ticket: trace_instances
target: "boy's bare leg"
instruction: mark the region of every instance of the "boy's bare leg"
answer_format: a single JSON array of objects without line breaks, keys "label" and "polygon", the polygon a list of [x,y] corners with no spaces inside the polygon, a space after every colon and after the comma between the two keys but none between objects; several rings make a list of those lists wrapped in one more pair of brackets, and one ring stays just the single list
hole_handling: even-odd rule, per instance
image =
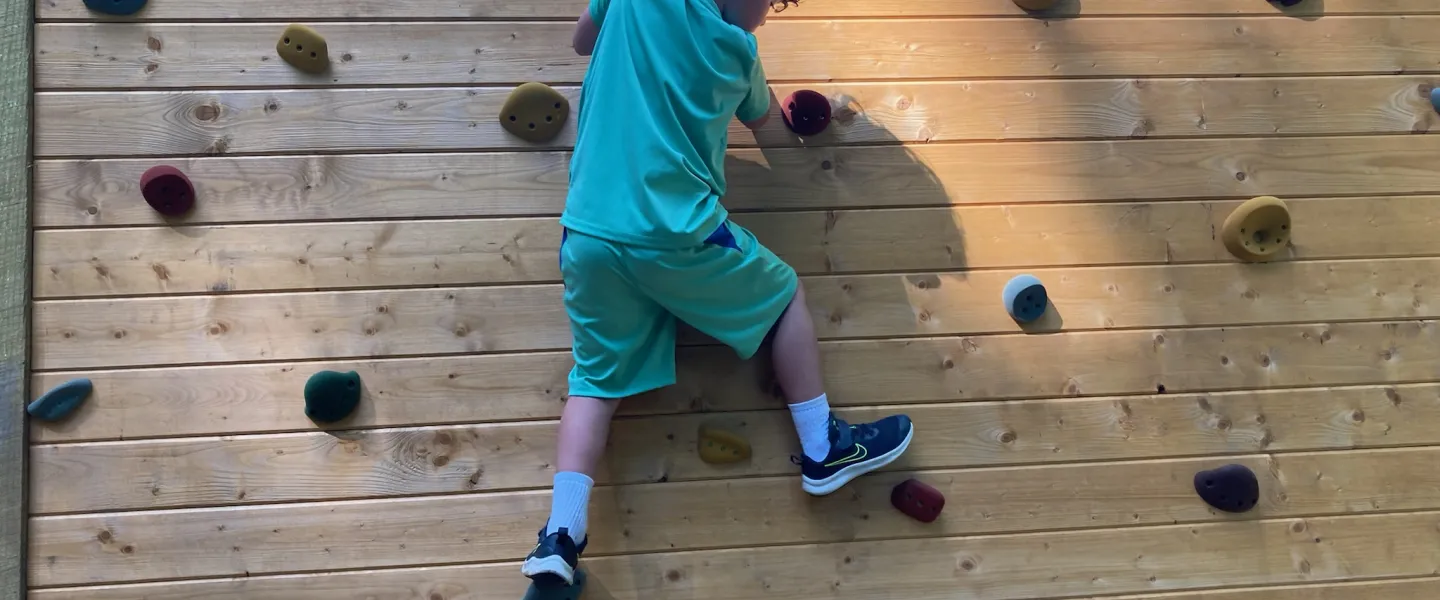
[{"label": "boy's bare leg", "polygon": [[564,407],[559,430],[556,467],[558,471],[579,473],[593,478],[606,445],[611,420],[620,401],[581,396],[571,396]]},{"label": "boy's bare leg", "polygon": [[777,323],[772,342],[773,348],[772,358],[774,371],[788,403],[795,404],[815,399],[824,393],[818,343],[812,318],[808,309],[803,286],[797,286],[795,296]]}]

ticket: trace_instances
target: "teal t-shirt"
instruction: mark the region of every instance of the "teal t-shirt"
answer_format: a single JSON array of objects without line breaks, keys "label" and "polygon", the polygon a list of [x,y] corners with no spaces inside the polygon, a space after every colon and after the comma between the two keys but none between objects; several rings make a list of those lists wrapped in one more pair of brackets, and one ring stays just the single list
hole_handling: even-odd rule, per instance
[{"label": "teal t-shirt", "polygon": [[561,225],[584,234],[621,243],[652,248],[683,248],[701,245],[728,217],[720,201],[725,192],[724,165],[728,126],[734,116],[749,122],[767,114],[770,99],[754,35],[726,22],[714,0],[591,0],[590,15],[600,30],[581,92],[575,151],[570,165],[570,187]]}]

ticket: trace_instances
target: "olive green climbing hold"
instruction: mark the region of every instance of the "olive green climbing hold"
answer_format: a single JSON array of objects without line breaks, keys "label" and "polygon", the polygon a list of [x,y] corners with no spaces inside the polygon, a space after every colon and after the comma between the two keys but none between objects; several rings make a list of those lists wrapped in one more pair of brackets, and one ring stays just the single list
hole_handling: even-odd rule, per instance
[{"label": "olive green climbing hold", "polygon": [[354,371],[344,373],[333,371],[320,371],[311,376],[307,381],[304,391],[306,415],[314,421],[324,423],[338,421],[349,415],[358,405],[361,395],[361,384],[359,374]]},{"label": "olive green climbing hold", "polygon": [[742,437],[735,433],[714,427],[702,426],[699,431],[698,442],[698,449],[700,457],[704,462],[712,464],[725,464],[739,462],[750,458],[752,452],[750,444]]},{"label": "olive green climbing hold", "polygon": [[46,421],[58,420],[68,415],[81,405],[94,389],[91,380],[81,378],[68,381],[48,391],[27,406],[27,412],[34,418]]},{"label": "olive green climbing hold", "polygon": [[543,143],[555,138],[562,130],[569,113],[569,100],[552,88],[544,84],[532,82],[519,85],[509,96],[501,109],[500,120],[502,127],[507,131],[520,138],[533,143]]},{"label": "olive green climbing hold", "polygon": [[291,24],[284,31],[276,47],[277,52],[286,62],[303,71],[316,74],[325,72],[329,68],[328,45],[324,38],[315,30],[305,25]]}]

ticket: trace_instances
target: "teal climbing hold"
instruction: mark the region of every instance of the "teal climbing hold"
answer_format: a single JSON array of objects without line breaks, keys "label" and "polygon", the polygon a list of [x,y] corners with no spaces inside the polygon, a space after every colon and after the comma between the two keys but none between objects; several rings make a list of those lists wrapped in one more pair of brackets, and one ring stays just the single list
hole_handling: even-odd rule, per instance
[{"label": "teal climbing hold", "polygon": [[578,600],[584,588],[587,576],[585,571],[576,569],[574,576],[574,583],[566,586],[562,581],[558,583],[538,583],[532,582],[522,600]]},{"label": "teal climbing hold", "polygon": [[1041,317],[1046,311],[1048,304],[1048,295],[1045,288],[1038,278],[1028,274],[1024,274],[1015,277],[1006,284],[1002,292],[1002,298],[1006,309],[1012,318],[1021,323],[1031,322]]},{"label": "teal climbing hold", "polygon": [[84,4],[91,10],[102,13],[116,15],[129,15],[139,11],[146,5],[146,0],[84,0]]},{"label": "teal climbing hold", "polygon": [[359,373],[352,371],[343,373],[335,371],[320,371],[311,376],[307,381],[304,391],[306,415],[314,421],[324,423],[338,421],[349,415],[358,405],[361,395],[361,383]]},{"label": "teal climbing hold", "polygon": [[47,421],[59,420],[77,409],[93,391],[93,383],[88,379],[74,379],[66,382],[50,390],[27,406],[27,412],[34,418]]},{"label": "teal climbing hold", "polygon": [[1436,87],[1431,90],[1429,97],[1433,107],[1438,111],[1440,111],[1440,87]]}]

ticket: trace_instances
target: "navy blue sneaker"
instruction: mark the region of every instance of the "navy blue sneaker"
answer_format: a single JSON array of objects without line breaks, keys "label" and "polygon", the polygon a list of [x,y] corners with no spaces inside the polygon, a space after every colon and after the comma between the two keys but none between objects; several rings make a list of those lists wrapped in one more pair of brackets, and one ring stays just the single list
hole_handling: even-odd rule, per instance
[{"label": "navy blue sneaker", "polygon": [[588,537],[577,546],[570,536],[567,528],[560,528],[554,533],[546,535],[543,526],[539,533],[539,541],[526,558],[522,566],[522,573],[531,579],[538,585],[573,585],[578,561],[588,542]]},{"label": "navy blue sneaker", "polygon": [[838,418],[832,413],[830,417],[829,439],[831,446],[829,454],[821,461],[814,461],[803,455],[796,460],[802,466],[802,487],[806,493],[818,496],[833,493],[855,478],[888,465],[905,452],[913,438],[914,430],[911,420],[906,415],[893,415],[871,423],[851,425]]}]

